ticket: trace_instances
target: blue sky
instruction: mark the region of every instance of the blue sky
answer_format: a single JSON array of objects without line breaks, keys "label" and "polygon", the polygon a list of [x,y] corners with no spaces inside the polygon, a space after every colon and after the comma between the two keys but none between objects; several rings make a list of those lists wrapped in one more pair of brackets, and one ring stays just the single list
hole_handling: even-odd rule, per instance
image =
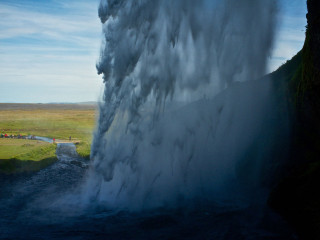
[{"label": "blue sky", "polygon": [[[0,102],[70,102],[95,101],[99,99],[103,88],[101,77],[96,74],[95,64],[99,57],[101,38],[102,40],[101,25],[97,15],[99,0],[0,0],[0,86],[1,91]],[[269,71],[274,70],[301,49],[304,41],[306,20],[305,21],[306,5],[304,0],[281,0],[279,8],[279,19],[278,34],[269,65]]]},{"label": "blue sky", "polygon": [[288,60],[292,58],[298,51],[302,49],[305,38],[305,28],[307,24],[306,15],[307,11],[306,0],[278,0],[279,4],[279,17],[277,33],[275,44],[269,65],[269,71],[275,70],[284,63]]}]

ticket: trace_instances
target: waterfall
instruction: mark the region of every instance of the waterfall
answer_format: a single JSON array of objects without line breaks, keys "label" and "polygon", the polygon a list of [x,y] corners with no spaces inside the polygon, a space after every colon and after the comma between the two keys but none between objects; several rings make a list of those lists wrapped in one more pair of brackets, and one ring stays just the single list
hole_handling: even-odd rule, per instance
[{"label": "waterfall", "polygon": [[[101,20],[104,37],[102,42],[100,59],[97,65],[98,73],[103,75],[105,89],[92,145],[91,155],[92,163],[84,188],[83,201],[87,202],[96,201],[112,208],[142,209],[166,206],[174,207],[186,203],[211,200],[221,193],[221,188],[225,192],[237,182],[236,166],[256,140],[261,138],[261,130],[269,110],[269,101],[273,91],[268,84],[242,83],[249,80],[256,80],[264,75],[275,35],[276,9],[276,1],[254,0],[139,0],[135,1],[123,0],[101,0],[99,8],[99,16]],[[256,151],[267,151],[264,147],[259,146]]]}]

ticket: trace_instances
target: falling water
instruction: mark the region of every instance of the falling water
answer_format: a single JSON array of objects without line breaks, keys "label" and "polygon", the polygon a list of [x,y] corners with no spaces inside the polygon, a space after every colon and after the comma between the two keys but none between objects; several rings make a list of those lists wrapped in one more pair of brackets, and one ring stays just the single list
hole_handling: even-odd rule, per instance
[{"label": "falling water", "polygon": [[[237,167],[246,155],[252,145],[256,146],[256,161],[261,161],[261,155],[268,149],[264,144],[256,143],[260,138],[270,106],[271,89],[268,84],[242,83],[246,81],[258,79],[265,74],[266,64],[274,40],[276,7],[274,1],[256,0],[198,0],[140,0],[136,1],[118,0],[102,0],[99,7],[99,16],[101,20],[104,34],[100,59],[97,65],[98,74],[103,74],[105,88],[91,153],[92,164],[83,192],[83,202],[97,201],[111,208],[141,209],[167,206],[172,207],[195,202],[212,200],[237,188]],[[254,162],[255,169],[259,167],[260,162]]]}]

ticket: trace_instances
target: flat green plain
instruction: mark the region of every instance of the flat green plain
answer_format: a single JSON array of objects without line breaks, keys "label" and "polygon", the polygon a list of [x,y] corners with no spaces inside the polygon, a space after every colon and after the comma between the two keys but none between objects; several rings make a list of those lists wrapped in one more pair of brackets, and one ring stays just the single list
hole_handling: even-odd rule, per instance
[{"label": "flat green plain", "polygon": [[[21,139],[10,139],[0,138],[0,159],[10,159],[14,158],[23,160],[23,156],[24,156],[29,153],[34,152],[38,149],[44,149],[49,147],[47,146],[52,146],[54,145],[46,142],[33,140]],[[41,160],[36,156],[31,156],[30,154],[30,159],[26,159],[29,160],[35,160],[33,161]]]},{"label": "flat green plain", "polygon": [[[70,137],[76,144],[78,153],[83,157],[89,158],[90,152],[90,145],[92,138],[92,134],[95,124],[96,106],[92,104],[80,105],[82,104],[8,104],[0,103],[0,133],[11,135],[32,135],[51,138],[68,142]],[[0,170],[11,158],[11,162],[24,161],[42,161],[55,158],[55,154],[56,144],[48,143],[40,141],[23,139],[0,138]]]}]

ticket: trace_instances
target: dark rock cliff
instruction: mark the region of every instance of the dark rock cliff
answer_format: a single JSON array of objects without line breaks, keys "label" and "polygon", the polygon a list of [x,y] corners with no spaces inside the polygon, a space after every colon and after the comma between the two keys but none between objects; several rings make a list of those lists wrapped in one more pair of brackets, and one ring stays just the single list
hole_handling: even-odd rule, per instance
[{"label": "dark rock cliff", "polygon": [[[308,21],[305,44],[301,52],[302,57],[296,65],[296,69],[290,71],[292,76],[289,80],[283,91],[289,92],[289,98],[292,103],[294,111],[294,123],[292,129],[292,140],[289,157],[286,161],[292,164],[287,166],[286,173],[286,177],[280,181],[276,188],[272,192],[270,196],[269,203],[273,208],[281,214],[296,228],[299,235],[302,239],[320,239],[320,193],[319,189],[320,183],[320,0],[307,0],[308,11],[307,18]],[[292,75],[293,71],[296,72]]]},{"label": "dark rock cliff", "polygon": [[307,18],[308,23],[307,27],[305,44],[302,51],[303,57],[302,55],[301,75],[294,89],[296,94],[297,114],[300,134],[299,137],[299,145],[303,140],[305,146],[302,152],[302,157],[308,157],[304,155],[311,151],[315,154],[308,160],[313,161],[317,160],[320,155],[320,138],[319,140],[320,132],[320,2],[317,0],[307,0],[308,11]]}]

